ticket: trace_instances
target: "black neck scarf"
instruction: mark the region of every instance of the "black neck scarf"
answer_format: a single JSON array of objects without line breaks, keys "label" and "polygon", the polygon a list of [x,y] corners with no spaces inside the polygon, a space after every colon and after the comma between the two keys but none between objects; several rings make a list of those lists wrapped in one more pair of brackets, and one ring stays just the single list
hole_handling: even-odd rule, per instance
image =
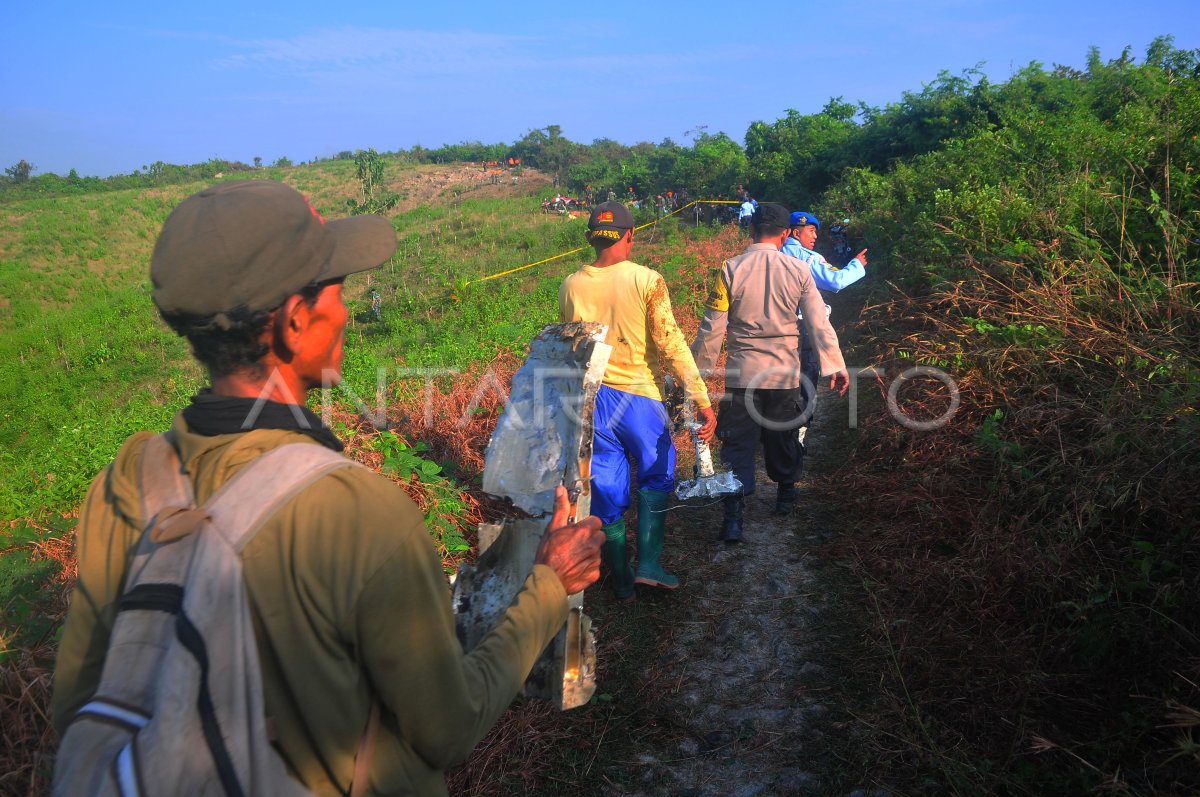
[{"label": "black neck scarf", "polygon": [[321,420],[305,406],[251,398],[233,397],[213,394],[209,388],[192,397],[192,403],[183,410],[183,417],[190,431],[205,436],[240,433],[256,429],[294,430],[308,436],[334,451],[343,451],[344,445]]}]

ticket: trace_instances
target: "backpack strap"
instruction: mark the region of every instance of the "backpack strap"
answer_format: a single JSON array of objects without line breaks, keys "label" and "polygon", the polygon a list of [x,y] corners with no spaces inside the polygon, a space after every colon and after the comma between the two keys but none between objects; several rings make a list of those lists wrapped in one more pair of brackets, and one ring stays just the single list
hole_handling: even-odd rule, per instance
[{"label": "backpack strap", "polygon": [[[152,437],[143,450],[141,471],[145,532],[142,546],[191,533],[202,521],[211,520],[206,531],[219,533],[239,555],[262,525],[285,503],[324,475],[345,467],[362,467],[355,462],[323,446],[306,443],[292,443],[271,450],[250,462],[216,491],[202,507],[196,509],[193,488],[168,433]],[[380,724],[380,704],[373,699],[368,720],[356,754],[350,794],[354,797],[365,794]]]},{"label": "backpack strap", "polygon": [[144,530],[151,529],[164,509],[180,510],[194,506],[194,495],[191,482],[183,468],[169,432],[152,437],[143,448],[140,471]]},{"label": "backpack strap", "polygon": [[203,509],[213,521],[210,528],[219,532],[233,549],[240,553],[270,516],[285,503],[325,474],[344,467],[361,467],[357,463],[326,447],[309,443],[291,443],[269,451],[245,466],[210,497]]},{"label": "backpack strap", "polygon": [[[271,450],[244,467],[206,502],[204,509],[213,521],[209,527],[209,531],[219,531],[231,547],[240,554],[266,520],[285,503],[325,474],[344,467],[361,467],[359,464],[325,447],[308,443],[293,443]],[[380,703],[372,699],[367,725],[357,748],[349,796],[360,797],[366,793],[380,723]]]}]

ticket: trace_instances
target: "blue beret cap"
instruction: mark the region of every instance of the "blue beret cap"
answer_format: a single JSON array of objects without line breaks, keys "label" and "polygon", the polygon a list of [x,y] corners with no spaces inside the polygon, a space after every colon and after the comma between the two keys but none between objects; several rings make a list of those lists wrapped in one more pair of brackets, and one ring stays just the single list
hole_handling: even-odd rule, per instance
[{"label": "blue beret cap", "polygon": [[814,226],[820,231],[820,222],[814,215],[805,211],[794,211],[791,215],[791,221],[790,226],[794,228],[810,225]]}]

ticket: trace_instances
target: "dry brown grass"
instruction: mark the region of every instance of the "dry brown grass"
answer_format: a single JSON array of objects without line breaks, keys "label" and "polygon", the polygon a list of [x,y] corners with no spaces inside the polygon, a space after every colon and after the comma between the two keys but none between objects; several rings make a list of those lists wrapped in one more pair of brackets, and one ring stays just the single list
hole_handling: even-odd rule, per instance
[{"label": "dry brown grass", "polygon": [[35,795],[48,793],[48,774],[52,766],[56,738],[50,726],[48,711],[52,682],[53,649],[47,645],[36,648],[17,651],[15,658],[6,662],[0,670],[0,715],[4,718],[0,733],[3,749],[0,758],[0,794],[17,795]]},{"label": "dry brown grass", "polygon": [[[9,650],[0,661],[0,795],[40,795],[48,792],[50,771],[57,738],[50,726],[49,707],[52,684],[52,665],[56,645],[52,638],[27,641]],[[70,538],[55,537],[33,545],[35,559],[55,562],[55,578],[46,585],[42,611],[55,619],[53,626],[57,628],[67,609],[67,595],[75,577],[74,555]],[[15,637],[16,629],[3,628],[3,640],[6,646]]]},{"label": "dry brown grass", "polygon": [[[527,700],[510,707],[480,743],[467,762],[451,770],[446,777],[449,794],[477,797],[531,793],[535,783],[544,782],[546,766],[555,760],[557,748],[574,743],[580,730],[577,723],[545,701]],[[568,787],[563,793],[572,793]]]},{"label": "dry brown grass", "polygon": [[[1200,707],[1199,546],[1194,535],[1200,495],[1182,486],[1198,479],[1196,394],[1198,310],[1194,291],[1158,303],[1117,291],[1101,272],[1064,264],[1058,280],[1038,280],[1023,270],[968,265],[964,281],[920,297],[901,293],[867,310],[861,333],[891,377],[916,363],[937,365],[954,375],[964,403],[951,424],[933,432],[910,432],[881,411],[867,420],[864,446],[837,486],[844,495],[869,494],[870,533],[842,541],[837,551],[858,563],[888,667],[895,725],[905,728],[911,746],[887,752],[897,758],[921,758],[963,793],[1038,793],[1101,789],[1123,794],[1182,794],[1200,788],[1200,760],[1189,733],[1163,732],[1169,706]],[[936,381],[916,384],[900,399],[910,417],[936,418],[946,407],[946,391]]]}]

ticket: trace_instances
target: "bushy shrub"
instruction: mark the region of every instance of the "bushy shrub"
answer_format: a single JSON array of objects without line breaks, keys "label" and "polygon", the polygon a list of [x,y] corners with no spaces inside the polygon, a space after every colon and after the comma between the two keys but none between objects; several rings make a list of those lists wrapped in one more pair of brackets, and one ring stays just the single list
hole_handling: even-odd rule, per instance
[{"label": "bushy shrub", "polygon": [[[863,328],[892,372],[921,363],[949,369],[961,393],[962,407],[954,422],[935,432],[915,433],[880,417],[869,424],[870,443],[844,485],[847,494],[870,491],[886,527],[849,545],[876,594],[895,654],[894,684],[914,733],[958,788],[970,793],[1076,793],[1109,787],[1120,793],[1190,794],[1200,787],[1200,753],[1192,738],[1200,721],[1200,545],[1195,534],[1200,500],[1180,486],[1200,481],[1200,386],[1199,193],[1200,51],[1177,51],[1158,39],[1140,65],[1126,54],[1105,64],[1094,52],[1086,72],[1031,66],[1000,86],[976,85],[968,104],[983,113],[961,134],[884,172],[865,167],[849,170],[823,197],[822,206],[852,215],[899,289],[869,312]],[[917,394],[910,400],[935,407],[945,396]]]}]

